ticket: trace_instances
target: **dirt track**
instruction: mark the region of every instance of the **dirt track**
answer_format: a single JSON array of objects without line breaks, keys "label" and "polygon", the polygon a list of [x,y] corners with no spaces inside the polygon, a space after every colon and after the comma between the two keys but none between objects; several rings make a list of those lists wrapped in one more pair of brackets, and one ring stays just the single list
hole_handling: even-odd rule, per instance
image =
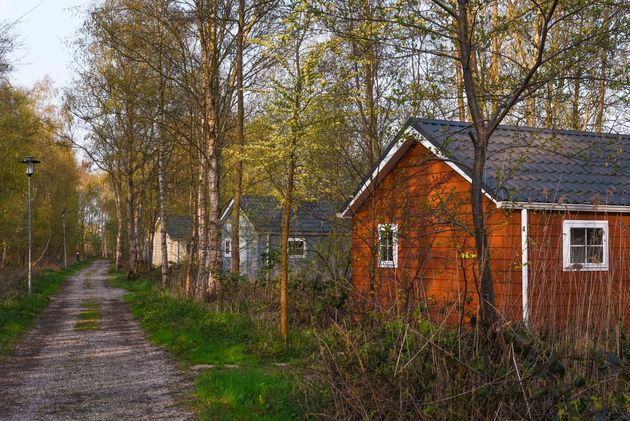
[{"label": "dirt track", "polygon": [[[149,344],[138,322],[134,320],[122,297],[124,291],[106,286],[107,262],[98,261],[69,280],[59,295],[54,297],[49,308],[43,313],[35,327],[0,368],[0,420],[127,420],[146,419],[182,420],[195,419],[181,402],[192,385],[184,379],[177,366],[158,348]],[[86,302],[100,304],[102,318],[93,330],[76,329],[76,324]]]}]

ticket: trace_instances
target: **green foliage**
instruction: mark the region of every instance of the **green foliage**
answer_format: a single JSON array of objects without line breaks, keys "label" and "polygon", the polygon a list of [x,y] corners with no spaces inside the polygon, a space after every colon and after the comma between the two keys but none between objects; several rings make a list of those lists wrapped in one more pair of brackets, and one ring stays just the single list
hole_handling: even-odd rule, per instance
[{"label": "green foliage", "polygon": [[48,260],[58,260],[62,257],[63,237],[61,219],[61,210],[66,209],[68,242],[72,248],[78,241],[78,171],[73,152],[67,143],[59,140],[53,133],[57,132],[61,123],[55,109],[46,103],[50,88],[43,83],[28,93],[0,82],[0,181],[0,255],[1,259],[6,247],[6,255],[0,262],[0,266],[19,263],[25,254],[27,228],[27,179],[24,165],[19,162],[30,155],[43,161],[37,165],[32,179],[33,217],[33,254],[38,257],[45,249]]},{"label": "green foliage", "polygon": [[261,419],[294,419],[303,417],[303,413],[298,404],[292,368],[275,364],[298,360],[306,347],[308,333],[294,333],[285,344],[277,333],[273,332],[268,325],[256,323],[245,315],[226,312],[217,312],[207,305],[171,295],[159,289],[157,285],[149,281],[126,281],[124,273],[114,273],[110,284],[129,290],[125,298],[129,303],[133,313],[139,319],[151,340],[167,349],[183,366],[210,365],[215,367],[201,372],[195,379],[199,409],[202,419]]},{"label": "green foliage", "polygon": [[85,261],[70,266],[67,271],[48,271],[33,279],[33,292],[30,297],[26,291],[20,291],[0,301],[0,360],[4,359],[13,346],[26,332],[32,325],[38,315],[47,308],[50,297],[58,292],[65,281],[74,273],[87,266],[89,262]]}]

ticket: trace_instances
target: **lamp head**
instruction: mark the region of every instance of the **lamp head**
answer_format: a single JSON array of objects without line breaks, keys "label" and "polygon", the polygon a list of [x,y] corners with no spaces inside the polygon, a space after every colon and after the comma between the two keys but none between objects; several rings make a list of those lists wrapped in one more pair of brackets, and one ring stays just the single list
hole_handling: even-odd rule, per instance
[{"label": "lamp head", "polygon": [[29,177],[33,175],[34,171],[35,164],[42,162],[30,156],[29,156],[20,162],[26,164],[26,175]]}]

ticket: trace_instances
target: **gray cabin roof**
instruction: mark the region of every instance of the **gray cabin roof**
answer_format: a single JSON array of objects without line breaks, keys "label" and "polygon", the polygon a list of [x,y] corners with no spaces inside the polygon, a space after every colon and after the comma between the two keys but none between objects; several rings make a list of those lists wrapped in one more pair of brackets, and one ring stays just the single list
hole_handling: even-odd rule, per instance
[{"label": "gray cabin roof", "polygon": [[[497,201],[587,204],[598,202],[602,204],[630,206],[630,135],[601,134],[586,132],[507,126],[499,126],[492,136],[488,148],[484,185],[486,192]],[[412,118],[407,123],[411,126],[470,177],[472,173],[473,149],[469,133],[472,129],[470,123]]]},{"label": "gray cabin roof", "polygon": [[166,217],[166,230],[167,234],[172,240],[179,241],[185,241],[191,239],[192,229],[192,220],[190,216],[177,216],[173,215]]},{"label": "gray cabin roof", "polygon": [[[601,134],[588,132],[509,126],[499,126],[492,135],[489,143],[484,178],[484,190],[493,201],[504,203],[525,203],[630,206],[630,135],[620,134]],[[364,180],[352,199],[348,202],[342,215],[349,216],[361,205],[371,192],[414,143],[422,143],[467,179],[471,180],[474,153],[470,135],[474,130],[471,123],[463,122],[416,118],[409,118],[403,127],[385,151],[381,160]]]},{"label": "gray cabin roof", "polygon": [[[298,205],[296,209],[292,209],[290,231],[294,233],[317,234],[327,234],[332,230],[333,220],[335,216],[335,208],[333,204],[327,201],[321,200],[314,202],[303,202]],[[280,202],[274,196],[266,196],[244,195],[241,199],[241,209],[256,231],[260,233],[280,233],[282,218],[282,210]],[[231,201],[223,215],[224,221],[231,212],[231,207],[234,201]]]}]

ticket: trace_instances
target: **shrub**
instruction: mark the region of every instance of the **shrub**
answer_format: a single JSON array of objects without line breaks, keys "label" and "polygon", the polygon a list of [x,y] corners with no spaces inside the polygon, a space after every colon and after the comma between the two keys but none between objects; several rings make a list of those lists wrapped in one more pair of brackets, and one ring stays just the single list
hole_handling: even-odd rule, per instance
[{"label": "shrub", "polygon": [[313,358],[310,371],[304,378],[303,389],[314,401],[323,396],[328,401],[323,406],[328,417],[346,419],[555,419],[562,420],[590,418],[607,419],[630,414],[630,382],[628,354],[615,352],[608,348],[598,348],[601,332],[591,338],[589,351],[581,352],[572,341],[563,341],[563,336],[549,332],[532,332],[518,326],[507,326],[503,333],[483,338],[474,330],[459,333],[438,327],[419,317],[410,319],[389,319],[381,315],[370,314],[357,322],[336,323],[318,334],[319,351]]}]

